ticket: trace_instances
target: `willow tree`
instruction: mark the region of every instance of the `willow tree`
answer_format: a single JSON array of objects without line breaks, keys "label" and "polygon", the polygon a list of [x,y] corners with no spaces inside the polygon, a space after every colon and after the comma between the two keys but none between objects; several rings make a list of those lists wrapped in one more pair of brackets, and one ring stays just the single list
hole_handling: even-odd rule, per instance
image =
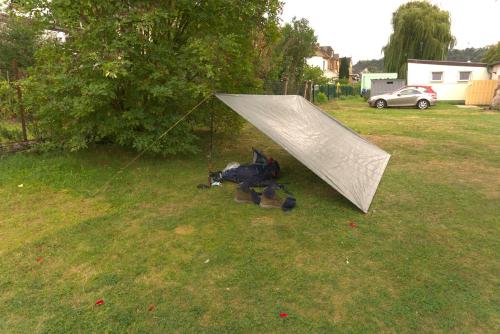
[{"label": "willow tree", "polygon": [[455,39],[451,33],[451,25],[450,16],[448,12],[441,9],[437,6],[424,1],[411,1],[399,7],[393,14],[392,20],[393,32],[390,36],[388,44],[382,50],[384,53],[384,61],[386,70],[390,72],[398,72],[399,78],[406,78],[407,70],[407,59],[446,60],[448,50],[455,45]]}]

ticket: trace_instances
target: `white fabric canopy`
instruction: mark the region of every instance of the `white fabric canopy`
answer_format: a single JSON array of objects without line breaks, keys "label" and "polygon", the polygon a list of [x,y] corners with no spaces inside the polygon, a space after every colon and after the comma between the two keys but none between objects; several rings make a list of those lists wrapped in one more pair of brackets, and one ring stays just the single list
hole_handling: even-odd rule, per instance
[{"label": "white fabric canopy", "polygon": [[222,101],[282,147],[322,179],[366,213],[369,208],[379,183],[390,157],[388,153],[366,140],[302,97],[295,95],[254,95],[232,94],[214,94]]}]

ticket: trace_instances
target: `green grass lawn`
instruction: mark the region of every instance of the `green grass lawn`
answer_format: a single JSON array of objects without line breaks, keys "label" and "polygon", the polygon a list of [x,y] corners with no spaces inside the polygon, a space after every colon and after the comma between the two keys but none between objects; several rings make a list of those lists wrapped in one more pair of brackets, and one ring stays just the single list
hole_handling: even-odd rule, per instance
[{"label": "green grass lawn", "polygon": [[[283,181],[297,197],[298,207],[288,214],[233,202],[234,185],[227,183],[218,189],[198,190],[195,185],[206,181],[206,153],[188,157],[163,158],[145,157],[117,177],[107,190],[93,197],[93,193],[135,154],[107,146],[78,153],[21,154],[0,158],[0,333],[58,332],[63,333],[142,332],[146,333],[225,332],[338,333],[423,332],[500,333],[500,114],[441,105],[424,112],[413,109],[374,110],[358,99],[328,103],[322,108],[393,155],[368,214],[359,210],[275,144],[248,125],[237,139],[216,140],[216,166],[221,169],[230,161],[249,162],[253,145],[281,161]],[[105,305],[94,305],[101,298]],[[358,228],[348,227],[354,221]]]}]

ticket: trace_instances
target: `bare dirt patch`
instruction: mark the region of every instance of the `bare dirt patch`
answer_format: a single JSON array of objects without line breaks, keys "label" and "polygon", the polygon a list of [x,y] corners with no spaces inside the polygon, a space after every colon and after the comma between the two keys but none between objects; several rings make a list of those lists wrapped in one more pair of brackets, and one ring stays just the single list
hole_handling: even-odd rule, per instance
[{"label": "bare dirt patch", "polygon": [[451,162],[447,161],[431,160],[419,167],[425,171],[434,171],[438,169],[443,171],[441,179],[447,182],[460,183],[471,185],[471,184],[479,189],[487,198],[496,199],[500,198],[500,168],[477,163],[473,161]]},{"label": "bare dirt patch", "polygon": [[410,137],[393,135],[368,135],[367,138],[372,141],[378,145],[383,146],[402,146],[409,147],[420,148],[426,145],[426,141],[422,139]]},{"label": "bare dirt patch", "polygon": [[263,217],[257,217],[253,219],[251,223],[253,227],[254,226],[270,226],[274,225],[274,219],[271,217],[265,216],[261,216]]},{"label": "bare dirt patch", "polygon": [[166,217],[177,216],[192,208],[196,207],[201,202],[191,198],[189,199],[177,199],[163,203],[159,204],[151,203],[142,203],[138,205],[138,207],[142,212],[142,210],[146,211],[148,215]]},{"label": "bare dirt patch", "polygon": [[81,283],[86,283],[91,279],[97,275],[97,270],[96,272],[95,268],[88,264],[79,264],[81,265],[73,266],[67,269],[63,275],[64,280],[68,280],[77,281]]},{"label": "bare dirt patch", "polygon": [[174,232],[179,235],[188,235],[192,234],[195,230],[194,227],[193,227],[189,225],[183,225],[175,228]]}]

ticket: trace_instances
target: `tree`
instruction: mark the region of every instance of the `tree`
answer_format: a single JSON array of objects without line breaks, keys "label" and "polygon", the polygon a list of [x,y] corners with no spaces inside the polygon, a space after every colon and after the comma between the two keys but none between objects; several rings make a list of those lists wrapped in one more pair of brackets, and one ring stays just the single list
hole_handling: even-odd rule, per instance
[{"label": "tree", "polygon": [[324,76],[321,68],[317,66],[310,66],[306,64],[304,67],[303,75],[303,79],[309,81],[309,80],[313,82],[315,84],[324,85],[329,83],[330,79]]},{"label": "tree", "polygon": [[489,46],[483,57],[481,61],[489,64],[494,63],[500,61],[500,42],[496,42],[498,43]]},{"label": "tree", "polygon": [[341,57],[343,58],[340,58],[339,77],[339,79],[348,79],[349,77],[350,58],[345,57]]},{"label": "tree", "polygon": [[400,6],[394,13],[392,19],[393,33],[391,34],[387,45],[382,49],[384,53],[384,61],[386,70],[390,72],[398,72],[399,78],[406,78],[407,70],[407,60],[413,58],[417,59],[436,60],[442,60],[446,59],[448,50],[454,45],[455,40],[451,33],[451,23],[449,13],[430,3],[422,1],[412,1]]},{"label": "tree", "polygon": [[363,60],[358,61],[353,67],[352,69],[353,73],[360,73],[366,68],[371,73],[379,73],[384,72],[384,60],[382,57],[381,59]]},{"label": "tree", "polygon": [[314,55],[317,45],[317,39],[313,29],[309,26],[309,22],[305,19],[297,19],[294,17],[291,23],[287,23],[281,30],[281,37],[277,43],[276,49],[277,57],[276,66],[280,69],[277,71],[280,79],[287,77],[288,81],[290,87],[297,87],[303,80],[304,70],[306,66],[306,59]]},{"label": "tree", "polygon": [[25,70],[34,64],[34,56],[38,43],[40,34],[40,30],[37,25],[24,18],[13,16],[5,16],[5,21],[3,25],[0,25],[0,70],[4,77],[7,71],[11,72],[12,63],[15,59],[20,70]]},{"label": "tree", "polygon": [[[40,21],[48,27],[56,26],[67,33],[67,42],[48,41],[37,53],[36,63],[27,82],[26,104],[35,115],[41,134],[53,145],[73,150],[84,148],[91,143],[105,140],[138,150],[146,149],[151,152],[165,154],[196,151],[198,138],[194,130],[209,124],[210,104],[192,114],[165,137],[158,141],[158,137],[199,101],[213,91],[240,92],[258,91],[261,87],[259,49],[254,46],[263,35],[265,40],[277,28],[281,4],[279,0],[224,1],[156,0],[120,1],[16,0],[11,3],[16,10]],[[215,110],[217,127],[229,131],[236,131],[241,121],[235,114],[226,112],[220,107]]]},{"label": "tree", "polygon": [[471,47],[473,48],[459,49],[453,49],[449,50],[447,57],[447,60],[454,61],[463,61],[480,62],[481,60],[484,56],[486,51],[487,51],[487,47],[477,48],[475,48]]}]

